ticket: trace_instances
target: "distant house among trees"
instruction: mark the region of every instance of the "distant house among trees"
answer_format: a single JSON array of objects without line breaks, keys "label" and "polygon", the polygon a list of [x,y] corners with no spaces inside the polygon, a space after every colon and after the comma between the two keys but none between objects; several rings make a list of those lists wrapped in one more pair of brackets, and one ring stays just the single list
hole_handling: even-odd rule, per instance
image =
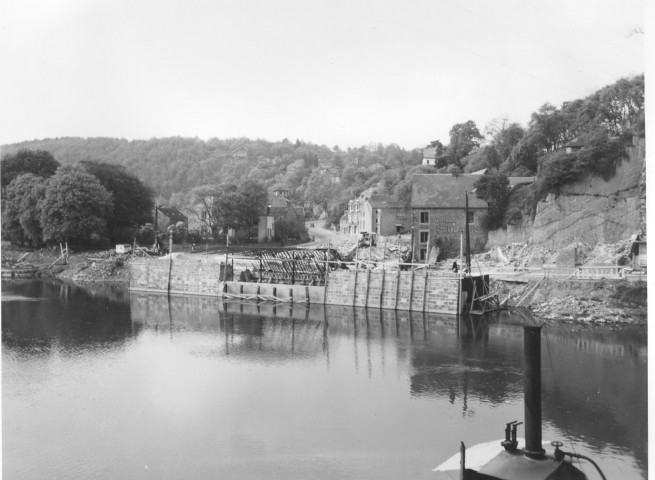
[{"label": "distant house among trees", "polygon": [[305,210],[303,206],[295,205],[289,198],[289,190],[283,189],[278,189],[274,191],[265,215],[261,216],[259,220],[258,237],[258,242],[263,242],[267,240],[271,240],[275,237],[301,236],[305,231]]},{"label": "distant house among trees", "polygon": [[235,160],[242,160],[246,158],[247,158],[247,149],[242,145],[241,145],[236,148],[230,152],[230,159]]},{"label": "distant house among trees", "polygon": [[181,208],[180,212],[187,216],[188,222],[187,229],[188,227],[189,232],[195,232],[203,238],[211,236],[211,230],[204,220],[205,220],[207,213],[204,209],[204,205],[197,205],[193,208]]},{"label": "distant house among trees", "polygon": [[156,206],[155,218],[156,224],[156,230],[161,232],[166,230],[171,225],[175,225],[182,221],[188,229],[188,217],[175,207]]},{"label": "distant house among trees", "polygon": [[422,165],[427,166],[436,166],[436,162],[437,148],[435,147],[426,147],[428,148],[423,149],[423,158]]},{"label": "distant house among trees", "polygon": [[584,144],[580,139],[576,137],[564,145],[565,152],[568,154],[581,150],[584,146]]}]

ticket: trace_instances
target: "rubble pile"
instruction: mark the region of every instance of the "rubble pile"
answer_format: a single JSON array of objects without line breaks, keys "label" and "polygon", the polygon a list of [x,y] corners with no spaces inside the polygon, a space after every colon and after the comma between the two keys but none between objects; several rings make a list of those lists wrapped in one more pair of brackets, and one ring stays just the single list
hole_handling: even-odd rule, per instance
[{"label": "rubble pile", "polygon": [[634,284],[626,281],[616,282],[605,281],[593,282],[577,282],[550,280],[538,289],[531,302],[531,308],[535,314],[546,320],[555,320],[594,323],[642,323],[647,320],[646,285],[642,283]]},{"label": "rubble pile", "polygon": [[603,244],[594,246],[586,245],[582,249],[582,263],[588,265],[629,265],[632,242],[629,238],[627,240],[612,244]]},{"label": "rubble pile", "polygon": [[[410,246],[404,244],[390,243],[386,245],[382,242],[372,247],[365,246],[359,248],[354,240],[344,240],[338,243],[330,243],[329,248],[336,249],[340,256],[345,261],[354,261],[356,256],[358,261],[377,263],[383,262],[390,263],[394,262],[397,263],[399,258],[404,262],[409,261]],[[314,248],[321,249],[329,247],[327,243],[317,243]]]},{"label": "rubble pile", "polygon": [[506,266],[518,268],[538,267],[547,264],[554,264],[556,263],[559,252],[542,247],[538,245],[529,245],[526,243],[515,243],[503,247],[499,247],[495,250],[487,254]]},{"label": "rubble pile", "polygon": [[115,254],[113,250],[105,252],[99,252],[89,255],[83,257],[69,258],[69,266],[58,275],[59,277],[81,283],[94,282],[118,282],[129,283],[129,255],[123,254]]}]

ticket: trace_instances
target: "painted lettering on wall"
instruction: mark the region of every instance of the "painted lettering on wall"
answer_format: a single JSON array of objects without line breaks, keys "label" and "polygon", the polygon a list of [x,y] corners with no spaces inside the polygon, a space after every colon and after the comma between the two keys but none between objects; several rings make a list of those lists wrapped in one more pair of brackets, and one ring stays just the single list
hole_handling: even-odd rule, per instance
[{"label": "painted lettering on wall", "polygon": [[[444,213],[433,214],[430,219],[434,232],[438,235],[456,235],[463,234],[465,231],[463,212],[459,214],[454,212],[442,212]],[[480,227],[476,224],[469,224],[469,229],[471,236],[480,234]]]}]

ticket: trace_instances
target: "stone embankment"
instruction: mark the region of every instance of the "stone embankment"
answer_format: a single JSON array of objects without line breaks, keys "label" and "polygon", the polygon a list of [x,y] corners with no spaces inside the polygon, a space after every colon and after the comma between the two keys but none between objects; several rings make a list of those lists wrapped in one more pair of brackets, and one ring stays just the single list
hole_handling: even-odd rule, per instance
[{"label": "stone embankment", "polygon": [[[626,280],[586,280],[545,278],[538,286],[521,304],[532,309],[537,317],[547,320],[598,323],[642,323],[647,321],[647,290],[646,281],[630,282]],[[539,267],[555,267],[559,265],[573,265],[573,248],[557,251],[538,246],[529,246],[525,244],[515,244],[473,256],[472,263],[474,271],[492,272],[492,291],[498,292],[502,300],[514,290],[521,288],[522,284],[511,280],[511,275],[493,275],[494,271],[510,272],[530,267],[533,278],[539,277]],[[55,265],[52,269],[53,274],[62,279],[79,283],[106,283],[128,285],[131,256],[118,254],[112,251],[76,253],[70,255],[68,265]],[[627,265],[630,251],[630,240],[613,244],[593,246],[580,244],[576,247],[578,261],[586,265]],[[383,254],[383,246],[358,249],[358,259],[373,268],[381,268],[382,261],[389,266],[397,261],[402,246],[388,245]],[[57,259],[59,251],[45,249],[29,253],[25,260],[35,265],[51,264]],[[345,240],[338,245],[338,249],[345,255],[352,251],[353,244]],[[430,266],[439,269],[449,269],[455,259],[449,259]],[[2,255],[18,257],[25,252],[5,248]]]}]

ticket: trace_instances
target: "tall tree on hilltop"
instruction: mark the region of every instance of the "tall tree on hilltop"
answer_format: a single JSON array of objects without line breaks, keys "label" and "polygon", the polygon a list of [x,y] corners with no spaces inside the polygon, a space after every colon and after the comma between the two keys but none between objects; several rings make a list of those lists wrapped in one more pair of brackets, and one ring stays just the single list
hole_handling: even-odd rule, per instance
[{"label": "tall tree on hilltop", "polygon": [[531,132],[538,140],[542,149],[548,152],[552,152],[563,146],[566,140],[567,122],[563,114],[554,106],[549,103],[545,103],[535,112],[531,116],[530,126]]},{"label": "tall tree on hilltop", "polygon": [[491,137],[491,144],[496,151],[501,162],[506,161],[510,155],[512,150],[519,142],[525,134],[524,128],[519,124],[515,122],[511,122],[506,118],[498,118],[491,121],[485,129],[485,133]]},{"label": "tall tree on hilltop", "polygon": [[454,125],[450,131],[450,143],[447,149],[448,155],[450,158],[450,162],[460,166],[460,160],[467,155],[474,148],[480,145],[480,142],[483,138],[478,129],[474,121],[470,120],[466,122]]},{"label": "tall tree on hilltop", "polygon": [[598,92],[600,107],[600,116],[603,123],[613,135],[617,135],[621,133],[631,126],[635,124],[643,112],[645,101],[644,74],[629,79],[621,79],[613,84],[605,87]]}]

